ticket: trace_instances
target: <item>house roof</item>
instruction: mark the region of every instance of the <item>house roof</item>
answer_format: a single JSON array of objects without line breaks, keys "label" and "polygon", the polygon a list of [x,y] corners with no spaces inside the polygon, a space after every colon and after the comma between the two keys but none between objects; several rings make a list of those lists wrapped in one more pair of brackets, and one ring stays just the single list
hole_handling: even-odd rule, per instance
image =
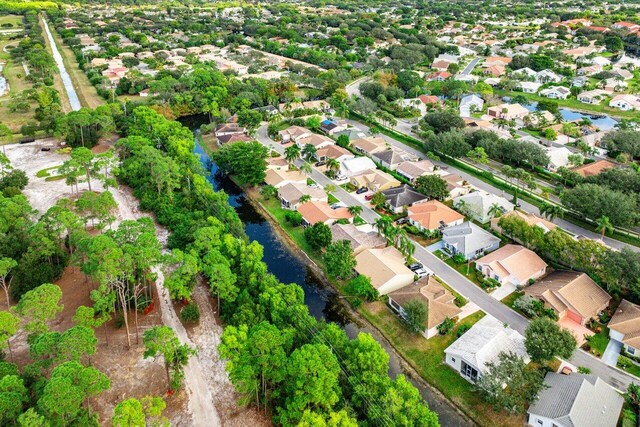
[{"label": "house roof", "polygon": [[436,200],[432,200],[427,202],[418,204],[409,208],[408,211],[408,217],[413,220],[421,224],[421,226],[427,229],[432,230],[436,229],[443,225],[447,225],[460,220],[464,220],[464,216],[440,202]]},{"label": "house roof", "polygon": [[502,352],[510,352],[519,356],[528,362],[530,360],[524,345],[524,339],[520,334],[490,315],[487,315],[481,319],[445,350],[445,354],[456,355],[476,367],[482,375],[486,372],[488,363],[494,363],[498,362],[498,355]]},{"label": "house roof", "polygon": [[216,133],[222,133],[220,132],[227,133],[232,132],[239,133],[243,133],[247,130],[245,128],[240,126],[236,123],[223,123],[225,124],[218,125],[215,130]]},{"label": "house roof", "polygon": [[410,161],[406,161],[399,164],[395,172],[401,173],[413,179],[423,175],[434,170],[434,164],[429,160],[424,159],[416,162]]},{"label": "house roof", "polygon": [[417,97],[422,103],[426,105],[433,104],[438,104],[440,101],[438,97],[437,96],[429,95],[421,95]]},{"label": "house roof", "polygon": [[307,178],[305,174],[299,171],[290,171],[279,169],[268,169],[266,172],[265,181],[267,184],[272,185],[277,187],[282,185],[283,183],[294,182],[306,182]]},{"label": "house roof", "polygon": [[278,195],[282,198],[291,203],[295,204],[299,202],[300,198],[308,194],[311,198],[311,200],[326,200],[327,198],[325,191],[319,188],[311,188],[306,185],[298,183],[289,183],[278,189]]},{"label": "house roof", "polygon": [[376,168],[375,164],[370,158],[362,156],[363,157],[356,157],[343,161],[341,167],[345,174],[349,176],[353,176]]},{"label": "house roof", "polygon": [[387,184],[391,184],[392,187],[396,187],[401,185],[400,181],[391,175],[385,172],[378,169],[372,169],[355,176],[352,176],[352,180],[356,181],[360,186],[365,186],[369,187],[369,185],[374,184],[379,188]]},{"label": "house roof", "polygon": [[623,299],[616,310],[608,325],[607,326],[611,329],[621,333],[624,335],[623,342],[626,344],[636,348],[640,347],[640,306]]},{"label": "house roof", "polygon": [[524,283],[541,270],[546,269],[547,265],[536,253],[519,245],[508,244],[481,258],[476,260],[476,264],[487,265],[491,267],[494,271],[507,273],[503,276],[513,276],[517,278],[520,283]]},{"label": "house roof", "polygon": [[334,141],[330,138],[323,135],[316,134],[312,134],[301,138],[296,142],[303,146],[307,144],[310,144],[317,148],[322,145],[326,146],[327,145],[334,145]]},{"label": "house roof", "polygon": [[387,147],[386,141],[381,137],[375,137],[371,136],[373,137],[359,138],[351,141],[351,145],[355,148],[357,148],[365,152],[370,154],[381,151],[385,150]]},{"label": "house roof", "polygon": [[220,143],[225,144],[236,142],[249,142],[253,140],[252,138],[248,136],[243,134],[233,133],[234,134],[229,134],[217,136],[217,139]]},{"label": "house roof", "polygon": [[405,161],[405,157],[403,156],[407,154],[403,152],[396,149],[389,149],[382,151],[371,154],[375,161],[384,162],[390,165],[396,165],[404,161]]},{"label": "house roof", "polygon": [[487,193],[483,191],[477,191],[459,197],[454,200],[454,206],[459,206],[460,201],[464,201],[468,209],[474,214],[484,217],[488,216],[489,212],[491,209],[492,205],[496,204],[500,206],[505,213],[513,210],[515,206],[503,197],[491,193]]},{"label": "house roof", "polygon": [[412,281],[414,273],[406,267],[403,255],[395,247],[392,246],[381,249],[367,249],[356,256],[356,265],[355,269],[358,273],[369,277],[374,288],[378,289],[396,276],[403,276]]},{"label": "house roof", "polygon": [[291,126],[283,130],[279,131],[280,136],[286,135],[290,135],[289,136],[294,139],[303,135],[309,135],[313,133],[309,130],[303,127],[299,126]]},{"label": "house roof", "polygon": [[429,199],[428,197],[405,184],[401,185],[401,186],[382,191],[382,193],[385,197],[387,203],[394,208],[398,208]]},{"label": "house roof", "polygon": [[572,271],[554,271],[542,280],[526,289],[525,293],[543,300],[557,312],[560,313],[567,309],[570,309],[584,318],[587,319],[597,316],[599,310],[609,302],[611,297],[586,274]]},{"label": "house roof", "polygon": [[597,376],[574,373],[569,375],[565,375],[549,372],[544,379],[547,387],[540,392],[538,398],[529,408],[528,413],[552,419],[562,425],[574,427],[589,427],[593,426],[606,427],[616,427],[623,403],[623,397]]},{"label": "house roof", "polygon": [[331,226],[332,238],[333,241],[345,240],[349,241],[354,253],[358,253],[365,249],[376,248],[380,248],[386,246],[386,239],[377,232],[372,229],[365,231],[358,227],[352,224],[335,224]]},{"label": "house roof", "polygon": [[456,248],[458,252],[465,254],[477,251],[500,242],[500,239],[471,222],[467,221],[459,225],[445,228],[442,232],[444,241],[448,244]]},{"label": "house roof", "polygon": [[616,167],[616,164],[605,159],[601,159],[594,162],[582,165],[573,169],[571,169],[584,177],[598,175],[603,171],[607,169]]},{"label": "house roof", "polygon": [[491,219],[492,227],[495,227],[498,223],[501,218],[512,216],[517,216],[521,219],[525,221],[529,226],[537,226],[541,228],[546,232],[556,229],[557,225],[545,219],[534,214],[517,210],[515,210],[505,214],[501,217]]},{"label": "house roof", "polygon": [[343,156],[354,157],[352,153],[344,148],[334,144],[333,144],[317,149],[316,155],[320,157],[325,157],[330,158],[337,159]]},{"label": "house roof", "polygon": [[325,202],[317,201],[312,200],[301,205],[297,210],[309,224],[313,225],[319,222],[325,222],[330,220],[349,219],[353,217],[345,207],[333,209]]},{"label": "house roof", "polygon": [[393,300],[402,306],[406,303],[412,300],[417,300],[423,302],[427,308],[427,314],[426,330],[430,329],[442,323],[447,317],[452,318],[460,314],[462,310],[454,304],[455,297],[449,290],[445,289],[439,281],[432,275],[431,275],[411,284],[388,294]]}]

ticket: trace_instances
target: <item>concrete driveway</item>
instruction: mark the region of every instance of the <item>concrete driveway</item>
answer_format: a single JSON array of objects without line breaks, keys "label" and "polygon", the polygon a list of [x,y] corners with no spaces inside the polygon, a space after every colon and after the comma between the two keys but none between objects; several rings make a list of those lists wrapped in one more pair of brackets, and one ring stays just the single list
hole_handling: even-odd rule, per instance
[{"label": "concrete driveway", "polygon": [[618,358],[620,354],[623,344],[619,341],[611,339],[608,344],[603,355],[601,360],[605,363],[610,366],[616,367]]}]

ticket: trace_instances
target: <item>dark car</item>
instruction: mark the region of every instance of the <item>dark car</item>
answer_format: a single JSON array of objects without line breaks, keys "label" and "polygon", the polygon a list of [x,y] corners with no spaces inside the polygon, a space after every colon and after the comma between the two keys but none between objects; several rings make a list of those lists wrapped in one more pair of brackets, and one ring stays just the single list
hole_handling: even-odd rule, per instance
[{"label": "dark car", "polygon": [[404,217],[405,218],[401,218],[396,221],[397,226],[398,225],[401,225],[406,223],[408,222],[408,218]]},{"label": "dark car", "polygon": [[316,168],[317,167],[323,166],[327,163],[324,161],[319,161],[315,163]]},{"label": "dark car", "polygon": [[356,194],[362,194],[368,191],[368,188],[364,187],[362,187],[357,190],[356,189]]},{"label": "dark car", "polygon": [[413,263],[407,266],[411,271],[415,271],[423,268],[424,267],[423,264],[419,263]]},{"label": "dark car", "polygon": [[51,147],[43,147],[42,146],[41,151],[46,152],[51,151]]},{"label": "dark car", "polygon": [[369,194],[365,196],[365,200],[370,201],[372,199],[373,195],[374,194]]}]

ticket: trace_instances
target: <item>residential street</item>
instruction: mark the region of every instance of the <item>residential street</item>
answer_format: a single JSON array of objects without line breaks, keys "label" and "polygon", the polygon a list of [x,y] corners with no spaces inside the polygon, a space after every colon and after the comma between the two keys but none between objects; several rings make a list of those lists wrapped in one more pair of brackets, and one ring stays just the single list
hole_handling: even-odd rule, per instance
[{"label": "residential street", "polygon": [[[528,323],[528,320],[488,294],[420,245],[415,244],[416,249],[413,257],[420,261],[430,270],[442,279],[456,291],[480,307],[480,309],[508,325],[523,335]],[[578,349],[570,361],[575,366],[589,367],[592,373],[599,376],[608,383],[622,391],[634,380],[631,376],[616,368],[608,366],[600,360]],[[325,186],[332,183],[337,189],[333,194],[340,200],[349,206],[360,205],[363,209],[361,217],[370,223],[375,222],[379,215],[313,167],[310,177],[320,185]],[[262,125],[258,130],[257,137],[258,141],[282,154],[284,153],[285,147],[267,136],[267,125]],[[423,158],[423,155],[410,147],[405,146],[385,136],[385,139]],[[361,129],[367,128],[354,121],[350,123]],[[472,177],[467,178],[463,171],[456,171],[471,182]],[[295,164],[300,165],[304,161],[300,160]],[[523,202],[523,207],[527,210],[529,209]]]},{"label": "residential street", "polygon": [[482,58],[476,57],[468,64],[460,74],[460,75],[464,76],[469,75],[480,60]]}]

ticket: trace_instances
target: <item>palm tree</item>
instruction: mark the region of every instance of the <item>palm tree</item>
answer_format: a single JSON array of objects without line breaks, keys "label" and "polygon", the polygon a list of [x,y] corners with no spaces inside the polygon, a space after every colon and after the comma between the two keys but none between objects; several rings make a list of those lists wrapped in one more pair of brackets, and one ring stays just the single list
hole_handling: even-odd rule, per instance
[{"label": "palm tree", "polygon": [[469,216],[468,207],[468,205],[466,201],[464,200],[458,200],[454,207],[461,213],[466,216]]},{"label": "palm tree", "polygon": [[500,217],[503,213],[503,208],[497,203],[493,203],[490,207],[488,211],[488,215],[492,218],[496,218]]},{"label": "palm tree", "polygon": [[301,148],[298,145],[294,143],[294,144],[290,146],[285,149],[285,158],[289,164],[290,167],[294,161],[300,157]]},{"label": "palm tree", "polygon": [[359,216],[362,212],[363,211],[363,207],[359,205],[353,205],[355,206],[350,206],[347,208],[349,212],[349,213],[355,217]]},{"label": "palm tree", "polygon": [[556,217],[562,218],[564,214],[564,211],[562,207],[558,205],[546,204],[545,202],[540,208],[540,214],[544,216],[548,219],[552,221]]},{"label": "palm tree", "polygon": [[305,172],[303,173],[309,174],[312,172],[312,168],[308,163],[304,162],[300,167],[300,171]]},{"label": "palm tree", "polygon": [[608,233],[613,232],[614,228],[613,225],[610,220],[608,216],[602,216],[596,220],[596,231],[602,232],[601,236],[601,240],[604,240],[604,237],[606,233]]},{"label": "palm tree", "polygon": [[302,204],[303,204],[311,200],[311,196],[307,194],[304,195],[299,198],[299,203]]},{"label": "palm tree", "polygon": [[309,143],[307,145],[306,143],[302,150],[302,154],[307,161],[310,161],[313,156],[315,156],[315,155],[317,151],[316,147]]},{"label": "palm tree", "polygon": [[329,171],[333,171],[332,172],[334,175],[340,168],[340,164],[337,160],[333,158],[329,158],[326,162],[326,166]]},{"label": "palm tree", "polygon": [[327,184],[324,188],[325,192],[328,194],[330,194],[336,191],[336,186],[332,184]]},{"label": "palm tree", "polygon": [[386,230],[392,225],[393,221],[391,217],[386,216],[382,216],[377,219],[376,219],[374,223],[374,227],[375,227],[379,236],[381,234],[386,235]]}]

